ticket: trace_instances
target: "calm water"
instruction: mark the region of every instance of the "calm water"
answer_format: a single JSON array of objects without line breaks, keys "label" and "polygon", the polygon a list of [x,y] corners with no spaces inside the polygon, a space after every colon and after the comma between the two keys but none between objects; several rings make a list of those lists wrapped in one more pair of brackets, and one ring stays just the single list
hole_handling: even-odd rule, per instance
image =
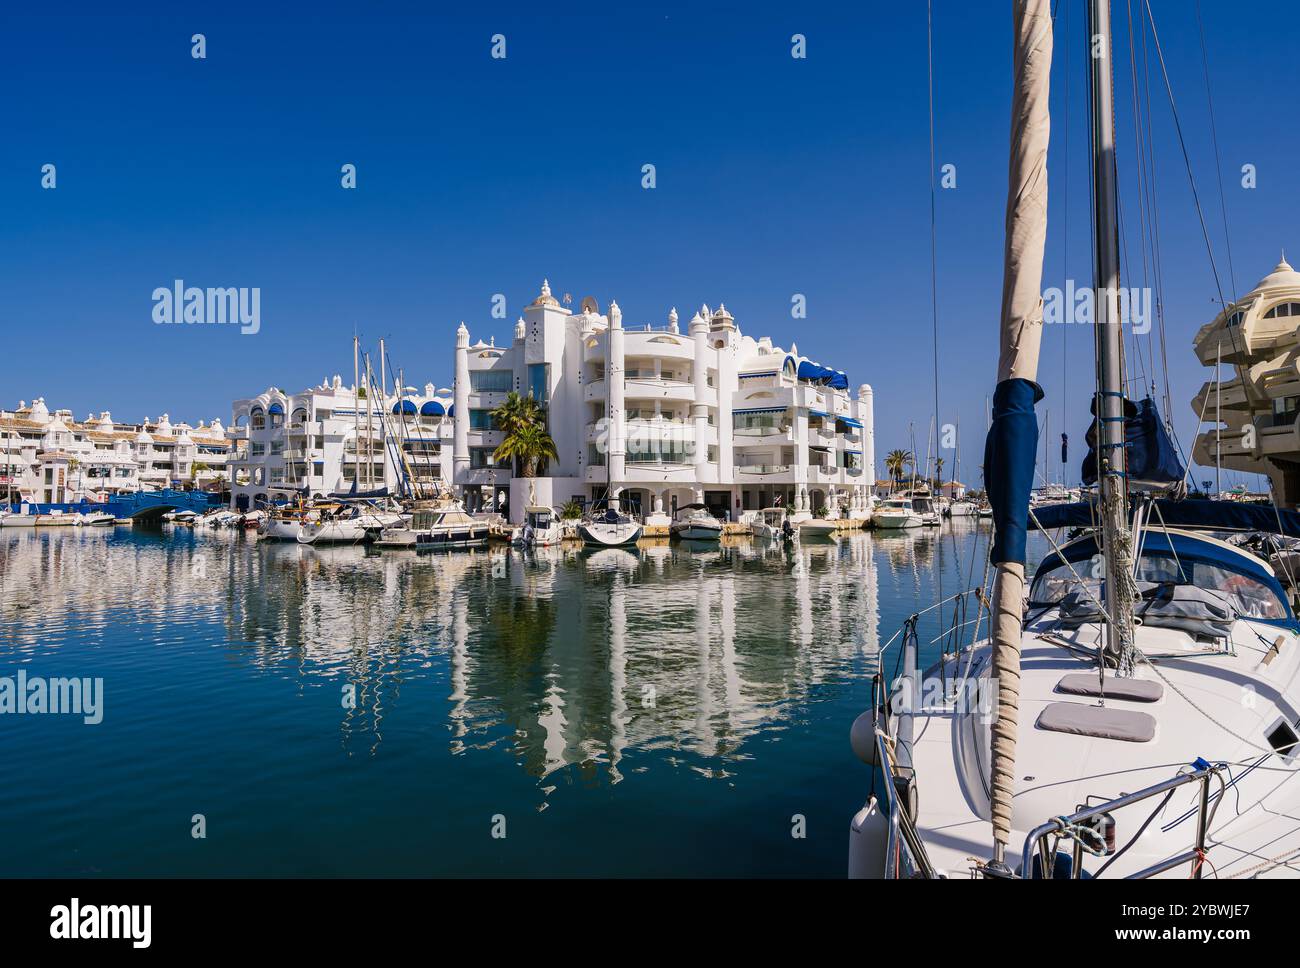
[{"label": "calm water", "polygon": [[[989,528],[965,521],[893,537],[864,533],[787,552],[741,542],[718,551],[663,545],[636,550],[491,550],[434,556],[258,543],[241,535],[174,528],[0,530],[0,675],[103,677],[104,719],[93,726],[74,716],[0,715],[0,751],[9,781],[0,786],[0,874],[494,874],[843,876],[848,819],[864,798],[869,778],[848,747],[848,726],[867,705],[876,649],[917,606],[980,581]],[[794,814],[806,817],[806,838],[790,836]],[[206,839],[190,835],[195,813],[206,818]]]}]

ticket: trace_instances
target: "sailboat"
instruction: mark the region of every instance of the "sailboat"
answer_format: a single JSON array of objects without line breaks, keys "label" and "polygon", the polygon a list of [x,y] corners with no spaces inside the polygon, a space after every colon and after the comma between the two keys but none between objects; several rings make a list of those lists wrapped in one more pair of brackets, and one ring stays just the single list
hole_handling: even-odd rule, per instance
[{"label": "sailboat", "polygon": [[[1055,542],[1025,591],[1025,543],[1036,450],[1042,259],[1046,227],[1046,162],[1052,26],[1049,0],[1015,2],[1015,86],[999,368],[985,468],[996,527],[991,558],[996,570],[991,604],[979,611],[991,634],[921,670],[915,616],[901,632],[902,676],[891,691],[877,679],[877,703],[852,726],[852,747],[884,777],[850,823],[850,876],[1001,879],[1292,876],[1300,871],[1300,734],[1297,723],[1300,628],[1282,585],[1266,561],[1205,531],[1223,529],[1224,502],[1140,500],[1129,506],[1122,338],[1118,306],[1119,260],[1111,73],[1107,58],[1090,58],[1095,256],[1098,315],[1097,458],[1100,491],[1091,526],[1068,543]],[[1110,49],[1110,0],[1089,0],[1089,36]],[[1246,523],[1300,532],[1300,516],[1268,508]],[[956,596],[931,607],[955,611]]]}]

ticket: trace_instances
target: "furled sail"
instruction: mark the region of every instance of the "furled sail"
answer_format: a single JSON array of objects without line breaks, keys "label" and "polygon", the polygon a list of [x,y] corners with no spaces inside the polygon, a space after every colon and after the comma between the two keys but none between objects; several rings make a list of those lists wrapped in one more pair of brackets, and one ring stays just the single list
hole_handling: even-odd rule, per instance
[{"label": "furled sail", "polygon": [[[1124,399],[1123,404],[1127,474],[1130,485],[1153,484],[1161,485],[1183,481],[1184,467],[1161,418],[1155,401],[1148,397],[1140,402]],[[1089,428],[1085,438],[1089,449],[1082,464],[1082,483],[1091,486],[1098,481],[1096,427],[1095,421]],[[1094,396],[1092,408],[1095,418],[1096,400]]]},{"label": "furled sail", "polygon": [[985,481],[996,525],[991,557],[996,569],[992,606],[993,671],[998,691],[997,713],[992,727],[992,815],[995,863],[1001,864],[1010,833],[1018,712],[1023,597],[1025,580],[1025,540],[1038,437],[1034,407],[1043,394],[1036,381],[1042,322],[1041,278],[1047,223],[1047,154],[1050,130],[1049,97],[1053,31],[1049,0],[1016,0],[1014,7],[1014,76],[998,376],[985,452]]}]

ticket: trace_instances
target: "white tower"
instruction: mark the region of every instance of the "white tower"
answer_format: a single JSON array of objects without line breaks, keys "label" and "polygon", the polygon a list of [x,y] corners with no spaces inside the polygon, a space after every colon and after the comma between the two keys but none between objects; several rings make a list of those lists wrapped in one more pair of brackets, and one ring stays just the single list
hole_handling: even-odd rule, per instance
[{"label": "white tower", "polygon": [[468,355],[469,339],[468,329],[462,321],[457,331],[453,394],[454,403],[453,482],[461,484],[465,483],[470,467],[470,458],[468,445],[470,380]]},{"label": "white tower", "polygon": [[616,301],[611,301],[608,312],[609,326],[606,377],[609,406],[609,450],[607,458],[611,495],[616,495],[621,492],[625,469],[626,444],[624,415],[625,399],[624,366],[624,336],[621,312]]}]

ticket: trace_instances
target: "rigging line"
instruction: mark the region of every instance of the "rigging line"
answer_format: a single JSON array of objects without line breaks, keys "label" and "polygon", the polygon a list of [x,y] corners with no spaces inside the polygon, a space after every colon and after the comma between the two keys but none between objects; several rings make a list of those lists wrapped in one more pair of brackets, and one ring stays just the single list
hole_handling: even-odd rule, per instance
[{"label": "rigging line", "polygon": [[1223,185],[1221,157],[1217,137],[1217,133],[1211,86],[1207,49],[1200,0],[1196,0],[1195,9],[1200,41],[1211,135],[1215,158],[1215,164],[1224,234],[1230,285],[1235,296],[1236,287],[1226,206],[1226,199]]},{"label": "rigging line", "polygon": [[[1137,166],[1138,225],[1144,289],[1150,290],[1150,283],[1147,259],[1147,219],[1145,173],[1145,155],[1150,149],[1150,145],[1145,145],[1141,133],[1135,46],[1137,37],[1133,27],[1132,0],[1126,0],[1131,89],[1133,105],[1134,142]],[[1150,363],[1152,389],[1150,395],[1155,396],[1154,377],[1156,373],[1154,339],[1151,331],[1152,327],[1148,326],[1147,335],[1147,356]]]},{"label": "rigging line", "polygon": [[1172,397],[1168,370],[1166,328],[1164,319],[1163,274],[1161,255],[1156,163],[1151,120],[1151,93],[1149,48],[1146,18],[1140,18],[1142,37],[1143,65],[1143,98],[1145,110],[1144,122],[1149,149],[1147,153],[1148,176],[1148,199],[1150,207],[1151,241],[1156,300],[1155,308],[1164,380],[1165,420],[1170,433],[1177,443],[1177,435],[1172,422]]},{"label": "rigging line", "polygon": [[[927,64],[928,86],[929,140],[930,233],[931,287],[932,312],[935,451],[939,451],[940,393],[939,382],[939,338],[937,300],[937,252],[935,162],[935,128],[933,59],[932,0],[927,0]],[[937,588],[940,598],[943,598],[942,567],[937,570]],[[940,479],[940,494],[942,484]]]}]

